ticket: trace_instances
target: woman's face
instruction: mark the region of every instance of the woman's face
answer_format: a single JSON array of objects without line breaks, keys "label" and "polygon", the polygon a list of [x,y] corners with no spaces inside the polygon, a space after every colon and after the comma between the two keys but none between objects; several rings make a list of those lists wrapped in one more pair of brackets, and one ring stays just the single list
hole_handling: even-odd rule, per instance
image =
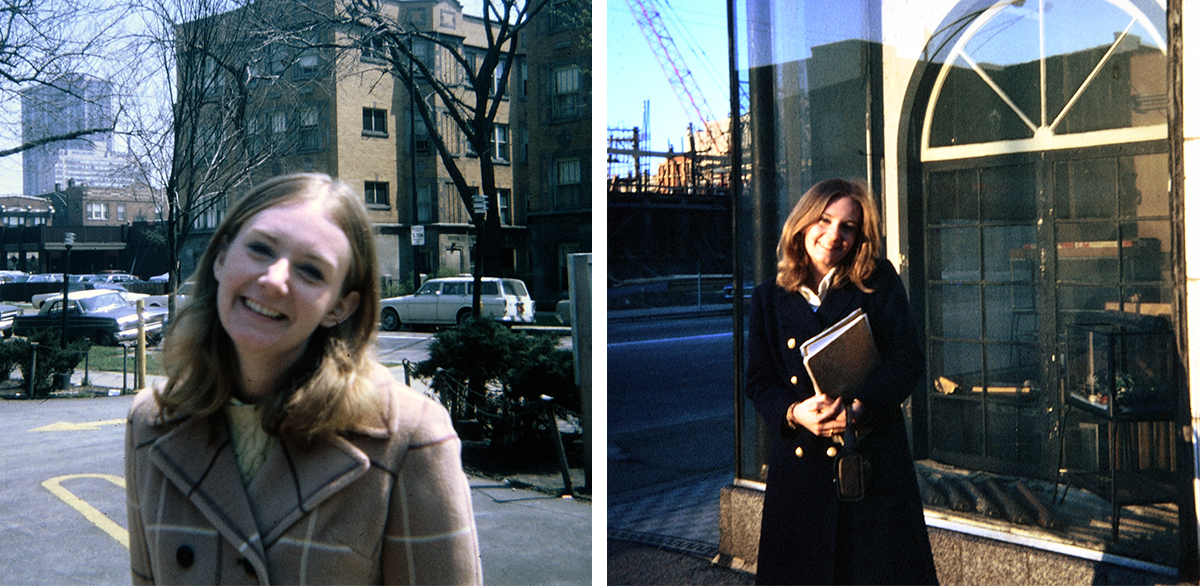
[{"label": "woman's face", "polygon": [[850,197],[842,197],[832,201],[827,205],[819,219],[807,229],[804,235],[805,250],[812,264],[817,282],[821,279],[834,267],[854,248],[860,233],[862,221],[862,210],[858,203]]},{"label": "woman's face", "polygon": [[214,265],[214,276],[218,283],[217,299],[219,319],[232,340],[240,358],[266,359],[285,368],[302,354],[310,337],[318,326],[332,327],[353,314],[359,303],[358,291],[340,295],[352,257],[349,239],[316,201],[286,202],[261,211],[244,223],[237,235],[218,256]]}]

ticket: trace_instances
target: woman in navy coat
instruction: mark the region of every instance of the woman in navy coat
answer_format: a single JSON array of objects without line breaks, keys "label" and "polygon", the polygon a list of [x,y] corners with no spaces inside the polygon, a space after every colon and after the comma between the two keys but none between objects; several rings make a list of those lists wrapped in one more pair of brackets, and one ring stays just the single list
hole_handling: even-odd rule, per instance
[{"label": "woman in navy coat", "polygon": [[[751,303],[747,392],[768,425],[776,429],[769,459],[756,580],[761,584],[935,584],[937,580],[901,407],[921,378],[925,360],[904,287],[891,263],[880,256],[881,240],[878,214],[869,191],[860,183],[834,179],[820,182],[803,195],[786,221],[777,249],[778,277],[755,288]],[[799,345],[859,307],[867,314],[882,362],[848,405],[817,393],[803,365]],[[849,417],[857,430],[858,451],[867,462],[865,498],[848,503],[840,500],[835,471],[836,458]]]}]

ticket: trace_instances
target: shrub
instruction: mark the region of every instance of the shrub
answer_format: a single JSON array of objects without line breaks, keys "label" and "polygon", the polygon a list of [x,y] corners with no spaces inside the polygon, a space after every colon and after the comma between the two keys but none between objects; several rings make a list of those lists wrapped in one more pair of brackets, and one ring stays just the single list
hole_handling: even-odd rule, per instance
[{"label": "shrub", "polygon": [[[53,389],[53,375],[73,372],[76,367],[91,347],[91,341],[84,337],[68,343],[66,350],[61,349],[60,332],[52,329],[37,330],[26,339],[14,338],[4,343],[5,353],[14,357],[27,386],[32,377],[34,384],[34,395],[46,394]],[[35,372],[32,372],[33,343],[39,344]]]},{"label": "shrub", "polygon": [[439,332],[431,343],[429,359],[416,364],[415,375],[432,379],[431,385],[443,398],[461,392],[454,381],[465,383],[469,389],[463,409],[448,405],[458,418],[471,419],[478,417],[485,425],[491,445],[497,447],[526,444],[528,440],[541,441],[544,430],[542,395],[554,397],[557,405],[575,412],[581,409],[580,389],[574,380],[574,366],[572,352],[557,348],[557,337],[532,335],[514,331],[490,319],[476,318],[459,327]]}]

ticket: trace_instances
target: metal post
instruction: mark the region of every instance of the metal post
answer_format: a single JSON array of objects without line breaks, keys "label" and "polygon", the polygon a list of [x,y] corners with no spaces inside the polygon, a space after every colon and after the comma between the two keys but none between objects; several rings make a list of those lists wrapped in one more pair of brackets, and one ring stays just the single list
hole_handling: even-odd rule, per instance
[{"label": "metal post", "polygon": [[137,316],[137,344],[136,363],[137,371],[135,379],[135,385],[137,389],[145,388],[146,382],[146,341],[145,330],[144,299],[138,299],[136,303]]},{"label": "metal post", "polygon": [[543,403],[551,430],[554,444],[556,450],[558,461],[564,484],[563,495],[573,495],[573,490],[569,467],[566,456],[553,405],[554,398],[546,395],[542,395],[541,399]]},{"label": "metal post", "polygon": [[27,398],[32,400],[35,396],[35,384],[37,368],[37,352],[39,344],[35,342],[31,342],[31,362],[29,371],[27,374]]},{"label": "metal post", "polygon": [[580,388],[582,412],[580,416],[583,429],[585,486],[591,488],[591,473],[592,463],[590,459],[592,451],[592,389],[591,385],[592,373],[592,311],[591,280],[592,258],[590,253],[569,255],[568,276],[570,295],[572,341],[576,382]]},{"label": "metal post", "polygon": [[63,276],[63,295],[61,307],[62,325],[60,344],[60,348],[65,351],[67,347],[67,328],[68,306],[70,259],[71,250],[75,241],[75,233],[67,231],[64,235],[64,242],[65,254]]},{"label": "metal post", "polygon": [[128,343],[121,343],[121,347],[123,348],[123,366],[122,373],[123,377],[122,390],[123,393],[128,391],[128,383],[127,379],[128,371]]}]

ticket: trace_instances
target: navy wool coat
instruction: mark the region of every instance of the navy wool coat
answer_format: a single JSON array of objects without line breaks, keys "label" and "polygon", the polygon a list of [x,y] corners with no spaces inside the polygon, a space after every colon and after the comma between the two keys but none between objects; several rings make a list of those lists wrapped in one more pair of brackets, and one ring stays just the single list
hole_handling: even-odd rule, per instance
[{"label": "navy wool coat", "polygon": [[[921,379],[924,369],[924,356],[904,287],[891,263],[881,258],[874,274],[865,284],[874,291],[865,293],[852,283],[829,291],[816,313],[800,294],[787,292],[772,280],[755,288],[751,301],[747,393],[775,434],[769,458],[756,578],[760,584],[929,584],[937,581],[901,405]],[[799,345],[860,306],[867,313],[882,363],[856,395],[864,407],[863,422],[871,431],[860,430],[859,451],[869,463],[865,498],[856,502],[840,502],[835,481],[835,459],[827,454],[834,441],[802,429],[790,429],[785,418],[789,406],[814,395],[813,385],[803,365]]]}]

